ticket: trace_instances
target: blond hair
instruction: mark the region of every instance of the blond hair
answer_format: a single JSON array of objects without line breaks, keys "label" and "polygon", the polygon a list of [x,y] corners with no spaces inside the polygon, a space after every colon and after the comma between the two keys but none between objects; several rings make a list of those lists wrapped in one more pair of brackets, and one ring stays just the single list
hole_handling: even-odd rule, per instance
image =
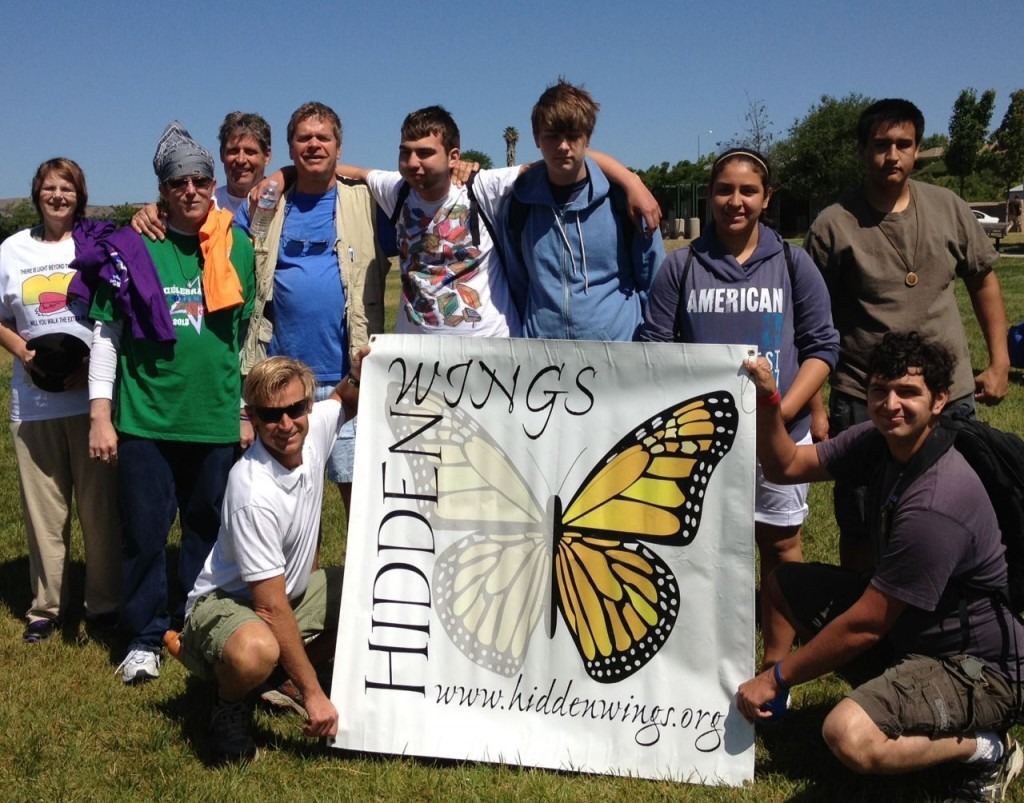
[{"label": "blond hair", "polygon": [[302,385],[306,399],[312,402],[314,395],[315,379],[312,371],[304,362],[284,356],[274,356],[266,359],[256,364],[250,371],[245,380],[243,393],[246,404],[250,406],[266,406],[269,401],[278,394],[294,379],[298,379]]}]

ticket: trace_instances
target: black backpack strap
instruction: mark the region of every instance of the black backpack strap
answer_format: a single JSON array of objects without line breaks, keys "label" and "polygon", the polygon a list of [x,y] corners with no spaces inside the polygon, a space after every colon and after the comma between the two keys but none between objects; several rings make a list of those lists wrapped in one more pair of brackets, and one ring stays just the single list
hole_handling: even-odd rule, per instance
[{"label": "black backpack strap", "polygon": [[525,263],[522,245],[522,237],[530,210],[530,206],[517,197],[513,191],[507,201],[508,206],[507,219],[510,238],[512,244],[520,261]]},{"label": "black backpack strap", "polygon": [[389,220],[392,226],[396,225],[410,193],[411,188],[408,182],[403,181],[400,187],[393,212]]},{"label": "black backpack strap", "polygon": [[683,342],[683,320],[685,316],[685,307],[686,285],[691,269],[694,256],[692,247],[687,247],[688,251],[680,279],[678,296],[673,328],[673,342]]},{"label": "black backpack strap", "polygon": [[479,205],[474,189],[474,182],[478,171],[473,171],[466,182],[467,193],[470,205],[469,225],[472,241],[475,246],[480,246],[479,221],[482,221],[491,239],[493,248],[503,266],[506,264],[502,247],[494,224]]},{"label": "black backpack strap", "polygon": [[631,253],[634,238],[636,234],[636,228],[629,216],[628,207],[625,191],[618,184],[610,184],[609,195],[614,213],[623,231],[625,247],[627,254]]},{"label": "black backpack strap", "polygon": [[785,259],[791,287],[791,297],[794,287],[795,289],[795,267],[792,253],[792,249],[788,241],[784,240],[782,242]]},{"label": "black backpack strap", "polygon": [[954,433],[940,426],[927,438],[921,449],[911,457],[883,501],[881,488],[884,472],[884,462],[875,472],[869,483],[865,505],[867,514],[872,517],[884,543],[888,542],[892,527],[892,518],[900,498],[907,488],[931,467],[953,446],[956,439]]}]

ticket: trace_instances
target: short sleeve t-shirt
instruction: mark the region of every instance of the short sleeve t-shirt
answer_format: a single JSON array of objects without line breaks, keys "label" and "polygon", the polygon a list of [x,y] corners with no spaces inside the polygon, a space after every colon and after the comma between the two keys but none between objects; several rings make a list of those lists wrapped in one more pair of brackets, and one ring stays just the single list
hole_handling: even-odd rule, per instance
[{"label": "short sleeve t-shirt", "polygon": [[[32,237],[31,230],[25,229],[7,238],[0,246],[0,320],[13,324],[16,331],[27,340],[49,333],[68,333],[88,343],[92,342],[86,302],[68,295],[68,287],[74,272],[68,267],[75,257],[74,240],[70,238],[57,242],[43,242]],[[10,407],[11,421],[28,421],[58,418],[88,413],[88,388],[54,393],[44,391],[32,383],[20,360],[13,361]]]},{"label": "short sleeve t-shirt", "polygon": [[[960,598],[968,599],[969,635],[967,651],[1009,675],[1017,673],[1011,665],[1017,655],[1003,637],[1009,626],[1017,629],[1017,644],[1024,644],[1024,628],[998,603],[998,592],[1006,583],[1005,551],[996,517],[980,479],[955,448],[951,448],[902,492],[893,514],[889,536],[879,533],[877,546],[879,561],[870,583],[881,592],[909,605],[887,636],[899,654],[917,653],[933,656],[947,656],[961,653]],[[850,482],[868,482],[876,470],[883,470],[892,486],[903,467],[879,451],[873,423],[867,421],[817,445],[819,460],[834,478]]]},{"label": "short sleeve t-shirt", "polygon": [[[241,382],[239,364],[239,332],[242,322],[251,315],[254,294],[253,249],[248,237],[237,227],[232,233],[231,261],[240,280],[244,305],[211,313],[206,310],[203,292],[199,237],[168,230],[165,241],[144,240],[154,262],[177,338],[173,344],[132,338],[126,326],[118,354],[118,399],[114,424],[120,432],[138,437],[198,443],[228,443],[237,441]],[[110,286],[101,283],[94,299],[91,314],[96,320],[111,321],[117,319]]]},{"label": "short sleeve t-shirt", "polygon": [[[396,222],[402,281],[401,308],[396,325],[397,333],[425,333],[503,337],[518,336],[520,329],[518,315],[511,300],[506,276],[486,226],[478,220],[479,245],[473,245],[470,221],[471,207],[467,188],[452,184],[446,197],[436,201],[424,201],[414,190],[410,191]],[[482,171],[474,177],[473,191],[481,212],[496,226],[500,218],[500,208],[519,173],[519,167]],[[399,172],[371,171],[366,181],[377,203],[388,216],[393,215],[404,180]]]},{"label": "short sleeve t-shirt", "polygon": [[319,540],[325,466],[345,417],[340,403],[332,398],[315,404],[308,418],[309,428],[303,447],[301,465],[294,469],[285,468],[257,441],[231,469],[224,499],[222,522],[217,541],[210,553],[189,597],[187,607],[190,612],[196,600],[218,589],[239,598],[251,600],[248,584],[280,575],[285,576],[285,590],[289,599],[295,599],[306,591]]}]

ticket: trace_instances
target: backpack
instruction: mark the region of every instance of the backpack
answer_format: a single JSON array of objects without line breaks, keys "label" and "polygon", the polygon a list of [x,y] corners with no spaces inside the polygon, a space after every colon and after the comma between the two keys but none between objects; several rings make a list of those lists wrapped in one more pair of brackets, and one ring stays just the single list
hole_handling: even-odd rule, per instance
[{"label": "backpack", "polygon": [[1008,349],[1011,366],[1017,368],[1024,368],[1024,323],[1020,323],[1009,327],[1007,339],[1008,341]]},{"label": "backpack", "polygon": [[1024,440],[1012,433],[1004,432],[957,412],[950,416],[939,416],[939,431],[929,439],[937,441],[934,447],[921,449],[908,464],[901,477],[880,508],[883,535],[887,536],[892,514],[901,493],[950,448],[956,448],[979,478],[984,486],[997,517],[1007,561],[1007,587],[1001,592],[1013,613],[1024,611]]},{"label": "backpack", "polygon": [[[674,342],[683,342],[683,321],[685,317],[685,285],[689,275],[694,257],[691,245],[688,252],[679,284],[680,290],[678,297],[673,329]],[[787,240],[782,241],[785,260],[790,283],[790,297],[795,285],[795,269],[791,247]]]},{"label": "backpack", "polygon": [[[470,206],[468,222],[473,245],[479,247],[480,243],[479,221],[482,220],[487,231],[492,241],[494,251],[504,267],[505,262],[499,238],[493,223],[481,209],[473,189],[477,171],[473,171],[465,183]],[[411,186],[407,181],[403,181],[399,188],[395,206],[389,221],[392,227],[396,226],[398,220],[411,192]]]}]

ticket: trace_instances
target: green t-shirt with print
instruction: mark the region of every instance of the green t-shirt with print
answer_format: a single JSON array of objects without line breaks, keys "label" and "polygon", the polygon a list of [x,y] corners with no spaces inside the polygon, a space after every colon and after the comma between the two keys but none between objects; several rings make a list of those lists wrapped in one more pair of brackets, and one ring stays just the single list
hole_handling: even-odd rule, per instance
[{"label": "green t-shirt with print", "polygon": [[[244,305],[208,314],[204,304],[199,237],[169,230],[163,242],[144,239],[162,285],[177,339],[173,344],[134,339],[127,323],[122,334],[118,360],[117,403],[114,425],[123,434],[160,440],[206,443],[231,443],[239,439],[239,402],[241,391],[239,356],[242,324],[251,316],[254,293],[254,257],[252,245],[244,231],[236,227],[232,229],[231,261],[241,282]],[[113,290],[107,285],[99,286],[89,317],[108,322],[120,317],[113,304]]]}]

